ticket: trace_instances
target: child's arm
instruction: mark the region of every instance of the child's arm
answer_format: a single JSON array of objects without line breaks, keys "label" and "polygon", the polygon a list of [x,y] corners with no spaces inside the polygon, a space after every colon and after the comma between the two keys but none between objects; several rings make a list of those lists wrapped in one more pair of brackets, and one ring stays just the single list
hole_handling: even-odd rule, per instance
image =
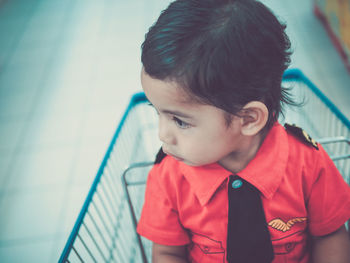
[{"label": "child's arm", "polygon": [[187,257],[187,246],[168,246],[162,245],[155,243],[153,243],[152,262],[155,263],[184,263],[188,262]]},{"label": "child's arm", "polygon": [[328,235],[319,237],[313,237],[313,263],[350,263],[350,245],[349,234],[346,229],[344,225],[334,232]]}]

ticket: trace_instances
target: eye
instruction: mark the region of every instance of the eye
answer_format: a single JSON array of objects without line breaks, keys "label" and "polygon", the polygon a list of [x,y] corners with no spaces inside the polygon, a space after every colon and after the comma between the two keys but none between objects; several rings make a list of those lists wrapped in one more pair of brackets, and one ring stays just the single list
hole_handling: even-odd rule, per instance
[{"label": "eye", "polygon": [[186,129],[190,127],[190,124],[187,123],[174,116],[173,119],[173,120],[179,128],[184,129]]}]

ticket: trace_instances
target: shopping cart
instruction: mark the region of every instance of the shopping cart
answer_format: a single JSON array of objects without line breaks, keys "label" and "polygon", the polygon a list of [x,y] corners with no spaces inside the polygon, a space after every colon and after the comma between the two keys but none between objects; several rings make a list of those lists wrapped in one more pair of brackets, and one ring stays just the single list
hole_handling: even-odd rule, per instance
[{"label": "shopping cart", "polygon": [[[119,262],[123,263],[136,262],[149,262],[151,254],[151,242],[136,234],[136,224],[141,212],[143,202],[146,178],[155,156],[161,145],[157,135],[157,115],[153,108],[148,106],[147,99],[143,93],[138,93],[132,97],[131,101],[118,127],[100,167],[61,256],[58,262]],[[350,184],[350,122],[325,95],[318,90],[298,69],[287,70],[283,78],[283,85],[293,87],[292,94],[299,100],[304,100],[305,106],[293,109],[288,106],[285,110],[285,119],[279,120],[283,122],[294,123],[304,128],[312,136],[322,143],[343,175],[345,180]]]}]

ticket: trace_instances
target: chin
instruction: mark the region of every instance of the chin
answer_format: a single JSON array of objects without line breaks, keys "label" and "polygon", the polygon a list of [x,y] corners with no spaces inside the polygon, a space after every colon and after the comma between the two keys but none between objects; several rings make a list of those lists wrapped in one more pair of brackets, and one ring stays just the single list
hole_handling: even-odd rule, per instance
[{"label": "chin", "polygon": [[202,164],[195,163],[185,160],[183,160],[182,162],[189,166],[196,167],[204,165]]}]

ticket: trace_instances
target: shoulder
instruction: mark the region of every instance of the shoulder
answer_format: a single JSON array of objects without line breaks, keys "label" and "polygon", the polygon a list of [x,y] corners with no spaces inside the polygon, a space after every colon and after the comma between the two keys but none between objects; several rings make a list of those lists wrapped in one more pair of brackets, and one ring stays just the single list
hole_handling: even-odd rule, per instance
[{"label": "shoulder", "polygon": [[300,127],[299,127],[294,124],[290,124],[286,123],[284,126],[286,131],[289,136],[290,137],[294,138],[305,145],[309,147],[311,147],[317,150],[319,150],[319,144],[304,130]]},{"label": "shoulder", "polygon": [[306,165],[308,168],[312,168],[322,156],[327,154],[319,143],[317,142],[304,130],[302,128],[295,125],[285,124],[284,126],[287,134],[289,150],[289,161],[296,164],[293,165],[298,165],[298,163],[302,165]]},{"label": "shoulder", "polygon": [[296,173],[300,175],[303,182],[309,184],[305,182],[313,183],[317,178],[320,170],[322,166],[324,166],[329,159],[328,155],[320,144],[315,141],[308,133],[301,128],[294,125],[285,124],[285,130],[287,134],[288,142],[289,153],[288,164],[289,171],[295,180]]},{"label": "shoulder", "polygon": [[310,135],[301,128],[294,125],[285,124],[285,128],[288,136],[289,152],[289,164],[292,170],[294,171],[300,168],[305,179],[313,181],[317,180],[320,175],[324,173],[328,173],[332,174],[339,173],[334,163],[331,158],[321,144],[317,143]]}]

